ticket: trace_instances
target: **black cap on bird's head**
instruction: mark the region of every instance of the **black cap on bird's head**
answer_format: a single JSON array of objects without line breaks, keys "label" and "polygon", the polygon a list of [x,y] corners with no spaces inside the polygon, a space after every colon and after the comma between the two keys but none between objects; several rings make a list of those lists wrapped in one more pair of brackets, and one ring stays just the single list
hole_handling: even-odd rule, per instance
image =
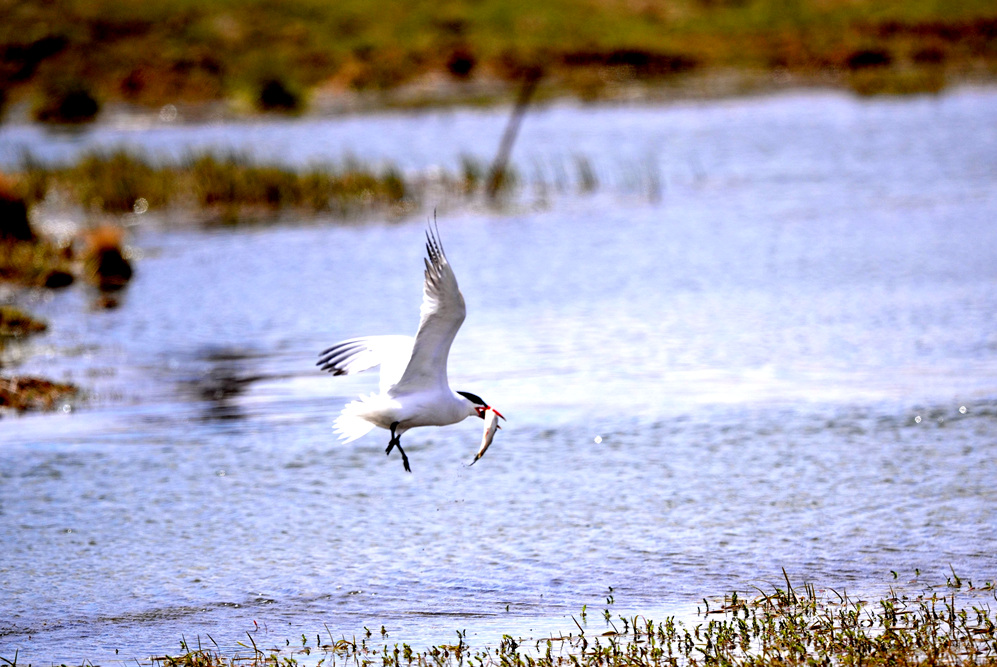
[{"label": "black cap on bird's head", "polygon": [[458,391],[456,392],[475,405],[475,409],[478,417],[484,419],[485,413],[488,410],[492,410],[498,416],[504,420],[506,418],[495,409],[490,406],[479,396],[470,392],[462,391]]}]

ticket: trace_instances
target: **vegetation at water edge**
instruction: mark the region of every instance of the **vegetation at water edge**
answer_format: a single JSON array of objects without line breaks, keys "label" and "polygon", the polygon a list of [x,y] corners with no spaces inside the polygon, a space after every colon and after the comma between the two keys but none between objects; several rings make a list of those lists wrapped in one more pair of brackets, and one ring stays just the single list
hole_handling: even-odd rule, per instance
[{"label": "vegetation at water edge", "polygon": [[694,667],[714,665],[734,667],[841,665],[870,667],[997,666],[997,617],[991,607],[995,587],[991,581],[978,588],[953,574],[944,588],[910,596],[894,592],[870,602],[808,584],[794,588],[786,577],[786,587],[747,596],[733,593],[705,603],[698,616],[703,620],[692,628],[670,616],[659,622],[642,616],[615,616],[609,611],[614,601],[611,588],[602,614],[604,629],[594,630],[588,625],[585,608],[569,634],[526,639],[504,635],[498,646],[476,648],[467,642],[466,631],[456,630],[455,641],[419,651],[407,644],[391,644],[388,630],[382,627],[379,638],[368,629],[364,637],[337,637],[328,629],[316,636],[301,635],[299,643],[263,650],[249,632],[238,654],[222,652],[210,638],[180,641],[181,654],[152,658],[155,667],[291,667],[306,659],[308,664],[396,667],[621,667]]}]

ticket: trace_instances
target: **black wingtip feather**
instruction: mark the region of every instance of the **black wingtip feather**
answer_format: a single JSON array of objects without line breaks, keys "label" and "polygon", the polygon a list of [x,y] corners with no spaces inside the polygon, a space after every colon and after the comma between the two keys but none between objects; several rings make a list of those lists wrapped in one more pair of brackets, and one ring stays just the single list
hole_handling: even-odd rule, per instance
[{"label": "black wingtip feather", "polygon": [[321,370],[333,373],[333,375],[347,375],[347,371],[338,366],[341,362],[352,354],[358,349],[364,347],[364,344],[354,341],[346,341],[333,346],[320,353],[319,358],[316,364]]},{"label": "black wingtip feather", "polygon": [[439,232],[436,217],[436,212],[434,209],[434,217],[426,232],[426,248],[429,259],[434,266],[438,266],[442,263],[446,256],[439,238]]}]

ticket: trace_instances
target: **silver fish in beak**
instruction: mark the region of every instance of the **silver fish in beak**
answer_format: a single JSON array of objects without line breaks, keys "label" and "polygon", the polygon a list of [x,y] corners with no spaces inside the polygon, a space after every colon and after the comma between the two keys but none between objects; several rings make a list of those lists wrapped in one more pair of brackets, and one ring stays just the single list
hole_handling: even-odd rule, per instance
[{"label": "silver fish in beak", "polygon": [[483,418],[485,422],[482,440],[479,450],[470,465],[472,465],[480,459],[488,448],[493,440],[495,434],[499,427],[498,421],[501,416],[498,412],[489,407],[484,410]]}]

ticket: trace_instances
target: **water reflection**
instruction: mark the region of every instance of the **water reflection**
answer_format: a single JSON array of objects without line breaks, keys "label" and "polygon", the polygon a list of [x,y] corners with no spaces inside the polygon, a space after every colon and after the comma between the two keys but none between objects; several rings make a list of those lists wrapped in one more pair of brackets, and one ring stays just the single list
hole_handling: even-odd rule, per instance
[{"label": "water reflection", "polygon": [[241,348],[206,348],[195,353],[192,365],[197,368],[196,375],[180,381],[180,392],[183,400],[193,400],[202,404],[201,419],[208,422],[244,419],[246,415],[238,399],[246,393],[252,383],[262,380],[265,376],[259,373],[257,369],[261,354]]}]

